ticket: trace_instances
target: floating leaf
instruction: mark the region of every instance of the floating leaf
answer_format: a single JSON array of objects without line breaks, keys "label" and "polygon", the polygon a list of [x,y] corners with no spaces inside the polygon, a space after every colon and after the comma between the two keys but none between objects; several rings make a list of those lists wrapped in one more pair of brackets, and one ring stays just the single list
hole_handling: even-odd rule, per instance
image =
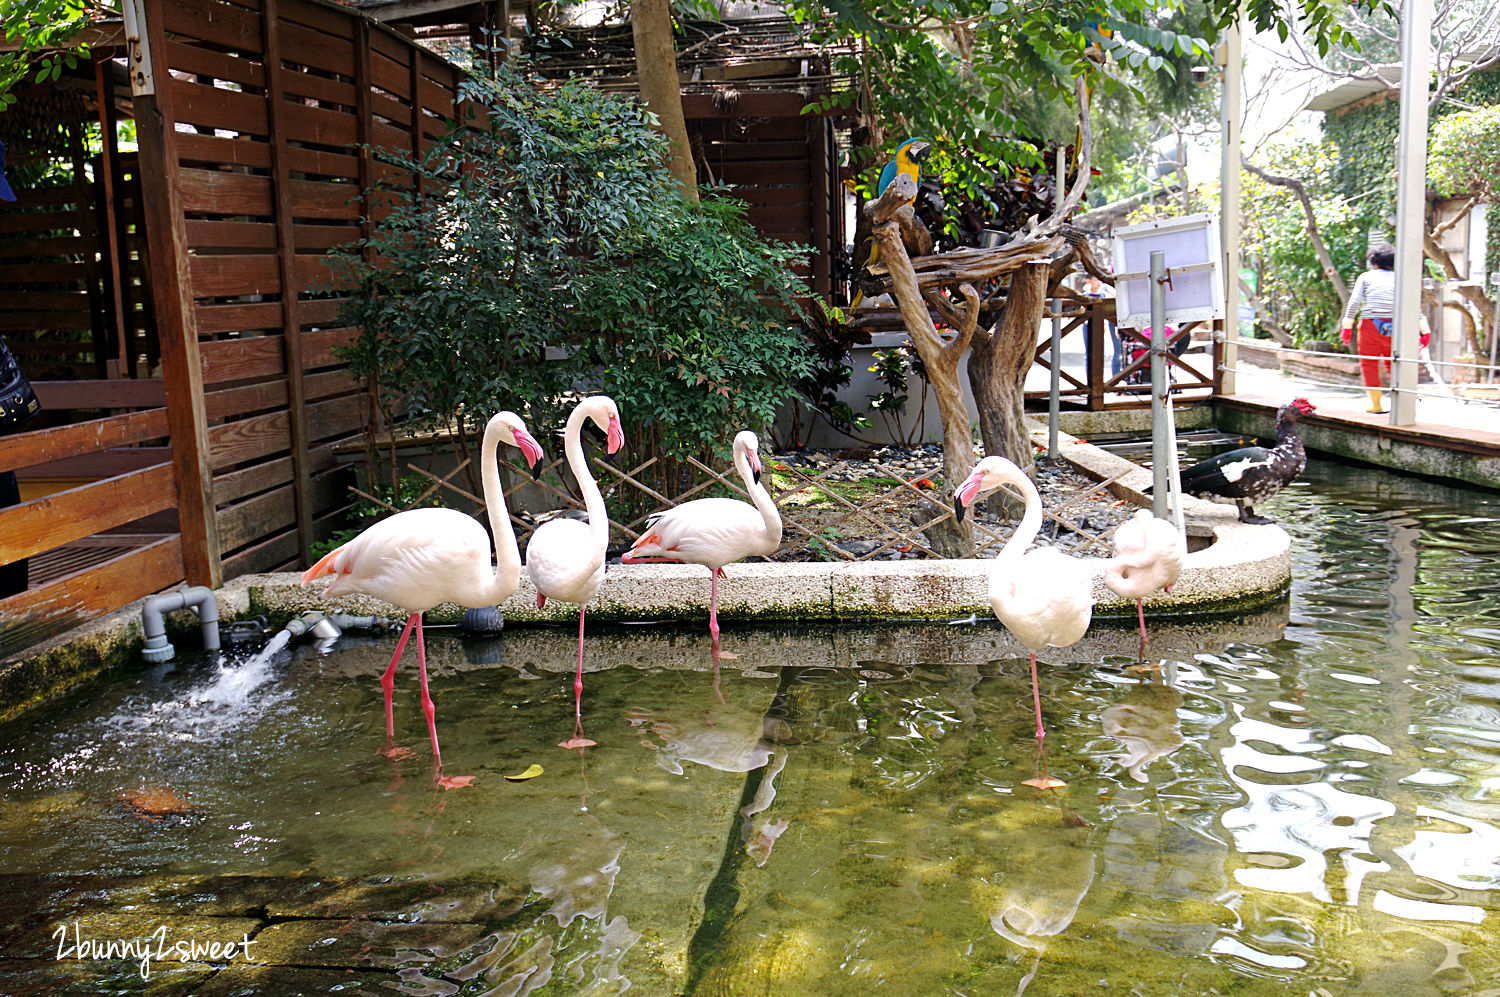
[{"label": "floating leaf", "polygon": [[543,767],[537,764],[531,764],[527,769],[518,774],[504,776],[506,780],[512,782],[520,782],[529,780],[541,775],[544,771]]}]

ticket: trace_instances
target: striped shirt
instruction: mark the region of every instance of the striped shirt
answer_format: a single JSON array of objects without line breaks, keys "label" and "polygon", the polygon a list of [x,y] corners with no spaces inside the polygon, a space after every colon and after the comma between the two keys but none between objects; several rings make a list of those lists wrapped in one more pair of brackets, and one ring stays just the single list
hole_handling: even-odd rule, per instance
[{"label": "striped shirt", "polygon": [[1361,274],[1356,282],[1342,317],[1344,326],[1352,327],[1355,317],[1361,314],[1366,319],[1394,319],[1394,300],[1395,276],[1392,270],[1370,269]]}]

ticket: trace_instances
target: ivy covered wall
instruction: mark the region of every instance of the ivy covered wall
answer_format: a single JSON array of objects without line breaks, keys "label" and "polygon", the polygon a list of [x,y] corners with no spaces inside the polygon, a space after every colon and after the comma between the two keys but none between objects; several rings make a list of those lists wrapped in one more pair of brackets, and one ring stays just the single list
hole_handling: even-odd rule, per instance
[{"label": "ivy covered wall", "polygon": [[[1396,195],[1395,172],[1395,144],[1399,129],[1399,93],[1394,90],[1325,114],[1323,122],[1324,139],[1338,149],[1331,175],[1339,196],[1348,199],[1371,232],[1392,236],[1387,220],[1395,214]],[[1469,105],[1500,105],[1500,67],[1473,75],[1454,95]],[[1500,227],[1492,224],[1486,252],[1486,270],[1500,269]],[[1446,100],[1430,116],[1434,120],[1465,109]],[[1356,261],[1355,273],[1363,269],[1363,259]]]}]

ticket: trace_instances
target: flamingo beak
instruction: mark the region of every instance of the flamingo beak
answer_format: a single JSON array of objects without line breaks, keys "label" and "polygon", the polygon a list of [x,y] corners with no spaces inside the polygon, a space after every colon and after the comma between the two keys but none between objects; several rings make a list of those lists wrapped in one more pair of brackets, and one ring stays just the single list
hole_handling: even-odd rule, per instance
[{"label": "flamingo beak", "polygon": [[517,447],[521,450],[529,468],[532,472],[534,480],[539,479],[541,468],[541,461],[544,456],[541,446],[531,434],[523,429],[513,433]]},{"label": "flamingo beak", "polygon": [[609,419],[606,435],[607,445],[607,453],[612,454],[621,449],[625,442],[623,431],[617,416],[611,415]]},{"label": "flamingo beak", "polygon": [[976,473],[972,473],[955,491],[954,508],[956,520],[962,522],[966,507],[974,501],[981,489],[981,477]]},{"label": "flamingo beak", "polygon": [[755,484],[759,484],[761,480],[762,470],[762,465],[757,452],[753,449],[746,452],[747,458],[752,471],[752,478]]}]

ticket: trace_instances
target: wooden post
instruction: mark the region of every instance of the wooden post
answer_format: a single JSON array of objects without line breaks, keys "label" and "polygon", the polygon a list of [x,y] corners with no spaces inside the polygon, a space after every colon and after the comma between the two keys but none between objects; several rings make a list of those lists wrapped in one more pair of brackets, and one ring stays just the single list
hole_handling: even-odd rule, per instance
[{"label": "wooden post", "polygon": [[[423,116],[421,95],[423,47],[416,45],[412,45],[407,48],[410,61],[409,72],[411,95],[412,134],[410,151],[414,162],[420,165],[423,161],[425,146],[422,135]],[[414,199],[419,203],[425,195],[425,176],[419,171],[412,175]]]},{"label": "wooden post", "polygon": [[261,16],[269,139],[272,171],[272,196],[277,245],[278,275],[281,287],[282,325],[294,483],[293,501],[301,557],[306,561],[313,540],[312,497],[301,321],[298,314],[299,293],[295,248],[295,236],[284,117],[284,90],[281,67],[278,0],[263,0]]},{"label": "wooden post", "polygon": [[[356,135],[358,154],[358,179],[362,212],[360,237],[366,241],[361,253],[367,262],[374,258],[374,252],[367,243],[374,231],[373,218],[376,203],[371,193],[375,178],[374,165],[370,149],[372,104],[371,95],[371,56],[368,18],[359,18],[355,26],[355,63],[354,68]],[[375,437],[384,429],[377,376],[371,373],[366,381],[366,399],[369,407],[366,429],[366,481],[372,486],[376,480]],[[397,472],[393,437],[392,442],[390,471],[393,497],[397,494]]]},{"label": "wooden post", "polygon": [[1088,342],[1087,359],[1088,411],[1100,411],[1104,409],[1103,397],[1105,334],[1106,321],[1103,313],[1105,307],[1102,300],[1093,300],[1088,305],[1086,332]]},{"label": "wooden post", "polygon": [[830,219],[834,210],[829,191],[830,158],[828,136],[829,120],[822,117],[809,117],[806,124],[811,152],[809,156],[809,182],[811,193],[809,204],[812,215],[813,244],[816,248],[812,261],[813,290],[827,299],[832,290],[831,250],[837,248],[830,245]]},{"label": "wooden post", "polygon": [[119,167],[116,130],[117,117],[112,98],[112,86],[106,72],[107,60],[96,58],[94,62],[96,92],[101,130],[101,166],[100,171],[101,199],[105,221],[100,242],[105,251],[103,256],[112,311],[118,370],[113,376],[135,378],[138,373],[131,358],[129,312],[123,289],[123,283],[130,256],[119,224],[116,182]]},{"label": "wooden post", "polygon": [[162,0],[125,0],[124,9],[139,146],[142,207],[150,261],[149,272],[161,355],[182,545],[183,571],[188,584],[218,587],[223,581],[214,503],[202,372],[188,266],[185,219],[182,210],[174,120],[169,100],[159,100],[156,83],[166,81],[164,11]]}]

